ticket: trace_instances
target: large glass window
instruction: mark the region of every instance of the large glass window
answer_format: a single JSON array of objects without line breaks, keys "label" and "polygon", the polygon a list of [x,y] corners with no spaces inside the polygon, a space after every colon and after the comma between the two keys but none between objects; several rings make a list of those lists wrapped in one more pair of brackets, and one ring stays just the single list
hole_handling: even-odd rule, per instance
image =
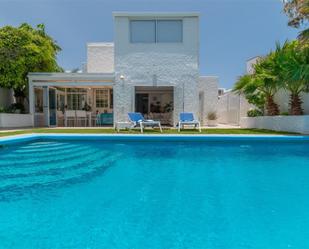
[{"label": "large glass window", "polygon": [[131,43],[178,43],[183,41],[183,25],[182,20],[130,20],[130,37]]},{"label": "large glass window", "polygon": [[67,91],[67,109],[70,110],[83,110],[85,106],[85,104],[87,100],[87,89],[79,88],[68,88]]},{"label": "large glass window", "polygon": [[61,93],[58,92],[57,95],[57,110],[60,111],[64,112],[65,108],[65,94]]},{"label": "large glass window", "polygon": [[96,108],[108,108],[109,106],[109,90],[107,89],[97,89],[96,92]]},{"label": "large glass window", "polygon": [[134,43],[154,43],[156,39],[155,37],[155,33],[156,25],[155,20],[132,20],[130,23],[131,42]]},{"label": "large glass window", "polygon": [[172,42],[176,43],[177,42],[182,42],[182,21],[180,20],[158,20],[157,23],[157,42],[162,42],[162,43],[166,42],[167,43]]}]

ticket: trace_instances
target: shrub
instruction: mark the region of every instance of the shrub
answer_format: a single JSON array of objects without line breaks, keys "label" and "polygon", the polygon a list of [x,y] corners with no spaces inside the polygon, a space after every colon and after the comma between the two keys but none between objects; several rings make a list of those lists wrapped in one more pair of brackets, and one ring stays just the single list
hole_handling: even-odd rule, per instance
[{"label": "shrub", "polygon": [[25,109],[23,105],[18,103],[14,103],[16,104],[13,104],[9,107],[8,108],[2,107],[0,107],[0,113],[15,113],[19,112],[21,113],[25,113]]},{"label": "shrub", "polygon": [[263,114],[260,110],[256,109],[251,109],[253,110],[249,110],[247,113],[247,116],[250,117],[264,116],[263,115]]},{"label": "shrub", "polygon": [[4,107],[0,107],[0,113],[10,113],[10,110],[9,109]]},{"label": "shrub", "polygon": [[287,112],[281,112],[280,115],[283,116],[288,116],[290,114]]},{"label": "shrub", "polygon": [[19,111],[20,113],[24,113],[25,111],[24,105],[20,103],[16,103],[12,104],[9,108],[9,112],[11,113],[15,113]]}]

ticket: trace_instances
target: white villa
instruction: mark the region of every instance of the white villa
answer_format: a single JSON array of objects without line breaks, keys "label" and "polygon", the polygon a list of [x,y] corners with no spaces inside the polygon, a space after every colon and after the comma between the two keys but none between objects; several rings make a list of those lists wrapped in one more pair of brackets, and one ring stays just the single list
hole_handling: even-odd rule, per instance
[{"label": "white villa", "polygon": [[29,73],[29,111],[32,116],[34,127],[47,126],[76,126],[75,121],[70,122],[70,113],[74,112],[75,117],[81,119],[86,118],[85,126],[96,126],[96,114],[101,113],[103,125],[113,125],[117,122],[128,120],[127,113],[132,112],[140,112],[147,118],[158,120],[165,125],[176,125],[180,112],[192,112],[205,125],[207,113],[217,111],[218,95],[218,78],[213,76],[200,76],[199,59],[199,13],[186,13],[114,12],[114,43],[87,43],[87,61],[83,73]]}]

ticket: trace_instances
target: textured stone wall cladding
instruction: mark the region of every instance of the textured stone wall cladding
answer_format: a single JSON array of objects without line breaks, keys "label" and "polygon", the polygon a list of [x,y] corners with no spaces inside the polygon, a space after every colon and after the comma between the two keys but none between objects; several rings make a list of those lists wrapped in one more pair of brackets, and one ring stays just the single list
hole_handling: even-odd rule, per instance
[{"label": "textured stone wall cladding", "polygon": [[243,128],[251,128],[266,129],[280,131],[294,132],[306,134],[309,134],[309,115],[305,115],[303,116],[272,116],[254,117],[250,118],[248,117],[241,118],[240,126]]},{"label": "textured stone wall cladding", "polygon": [[[185,17],[183,20],[183,43],[160,43],[136,44],[130,43],[129,26],[129,17],[115,17],[115,93],[114,97],[115,105],[114,111],[115,117],[115,121],[120,121],[127,120],[127,112],[134,111],[134,86],[174,86],[174,122],[178,121],[179,112],[184,111],[192,112],[198,117],[198,101],[199,91],[198,87],[199,75],[199,69],[198,56],[199,52],[198,21],[198,17]],[[120,79],[121,74],[125,79]]]},{"label": "textured stone wall cladding", "polygon": [[90,73],[113,73],[114,71],[114,47],[113,43],[89,43],[87,46],[87,72]]},{"label": "textured stone wall cladding", "polygon": [[202,125],[206,125],[207,123],[207,114],[211,112],[216,112],[218,115],[217,111],[218,105],[218,79],[217,77],[209,76],[202,76],[199,78],[199,82],[198,87],[200,95],[203,99],[199,99],[200,103],[199,108],[199,117],[202,124]]}]

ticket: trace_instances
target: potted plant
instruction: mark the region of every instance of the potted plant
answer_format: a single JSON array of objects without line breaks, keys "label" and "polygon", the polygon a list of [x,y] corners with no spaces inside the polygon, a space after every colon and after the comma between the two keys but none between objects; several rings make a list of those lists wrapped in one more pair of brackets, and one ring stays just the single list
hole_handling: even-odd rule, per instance
[{"label": "potted plant", "polygon": [[207,115],[207,122],[208,126],[217,126],[217,116],[216,112],[209,112]]}]

